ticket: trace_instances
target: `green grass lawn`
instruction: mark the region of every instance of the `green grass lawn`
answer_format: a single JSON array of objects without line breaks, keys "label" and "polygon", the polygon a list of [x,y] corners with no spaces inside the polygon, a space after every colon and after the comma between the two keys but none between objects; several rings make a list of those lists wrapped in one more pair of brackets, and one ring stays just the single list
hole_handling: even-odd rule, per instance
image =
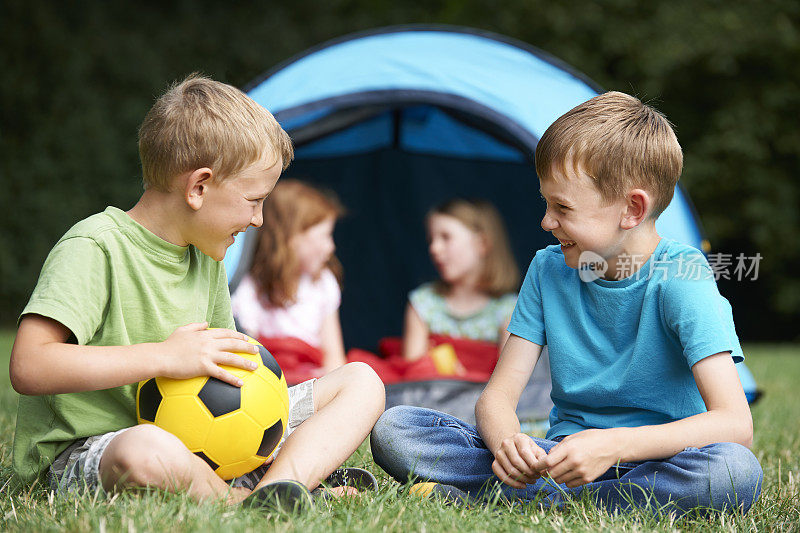
[{"label": "green grass lawn", "polygon": [[391,480],[373,463],[367,446],[362,446],[347,464],[365,467],[380,475],[381,489],[376,496],[334,502],[331,506],[300,517],[291,517],[227,508],[219,504],[197,504],[184,496],[157,492],[124,494],[107,498],[89,496],[55,499],[40,487],[18,489],[10,481],[10,464],[17,398],[8,381],[8,358],[13,340],[13,332],[0,332],[0,490],[0,531],[165,531],[303,531],[516,531],[523,529],[550,531],[573,530],[578,531],[617,530],[624,531],[733,530],[800,531],[800,392],[797,385],[800,380],[800,345],[777,346],[753,345],[745,347],[748,364],[765,396],[753,408],[755,431],[754,451],[763,466],[765,477],[761,499],[746,516],[723,515],[711,518],[690,517],[652,519],[642,514],[612,516],[586,502],[577,502],[561,510],[510,510],[503,507],[459,509],[398,494],[398,484]]}]

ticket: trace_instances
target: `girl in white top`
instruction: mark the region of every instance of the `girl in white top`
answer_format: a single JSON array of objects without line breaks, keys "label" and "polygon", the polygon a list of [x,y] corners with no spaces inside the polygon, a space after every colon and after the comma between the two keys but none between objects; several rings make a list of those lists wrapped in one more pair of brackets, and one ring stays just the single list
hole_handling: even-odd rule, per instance
[{"label": "girl in white top", "polygon": [[343,214],[343,208],[336,198],[325,194],[298,180],[286,179],[280,181],[264,205],[264,219],[251,271],[243,278],[232,297],[232,310],[242,329],[252,337],[292,337],[300,339],[323,352],[322,375],[344,364],[345,356],[339,317],[341,266],[334,254],[335,248],[332,234],[336,220]]}]

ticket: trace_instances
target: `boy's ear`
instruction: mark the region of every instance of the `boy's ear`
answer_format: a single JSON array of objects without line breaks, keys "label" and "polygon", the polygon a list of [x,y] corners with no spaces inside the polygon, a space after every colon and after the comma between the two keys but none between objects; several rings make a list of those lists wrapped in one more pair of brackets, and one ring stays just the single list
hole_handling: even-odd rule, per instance
[{"label": "boy's ear", "polygon": [[647,217],[652,205],[652,200],[648,192],[642,189],[634,189],[629,191],[626,197],[626,207],[619,226],[623,229],[632,229],[644,221]]},{"label": "boy's ear", "polygon": [[213,171],[209,168],[205,167],[194,170],[190,173],[187,179],[184,192],[185,196],[185,200],[190,207],[195,211],[199,210],[202,205],[209,187],[210,182],[213,177]]}]

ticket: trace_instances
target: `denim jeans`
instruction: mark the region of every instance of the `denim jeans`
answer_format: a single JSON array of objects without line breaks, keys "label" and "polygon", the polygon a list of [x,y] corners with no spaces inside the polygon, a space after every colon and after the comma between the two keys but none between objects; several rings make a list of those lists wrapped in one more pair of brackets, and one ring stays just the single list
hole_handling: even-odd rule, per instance
[{"label": "denim jeans", "polygon": [[[668,459],[621,464],[614,466],[592,483],[576,488],[568,488],[549,479],[541,479],[523,489],[516,489],[501,483],[492,471],[493,454],[488,450],[475,427],[449,415],[425,408],[399,406],[386,410],[371,432],[371,446],[375,462],[399,482],[406,483],[410,480],[431,481],[454,486],[476,497],[487,497],[490,491],[499,489],[510,500],[537,501],[544,506],[562,506],[567,498],[580,497],[585,490],[610,512],[636,507],[682,514],[694,508],[719,511],[737,509],[745,513],[759,496],[763,474],[759,462],[748,448],[734,443],[718,443],[699,448],[690,447]],[[547,452],[556,445],[556,441],[532,437],[535,443]]]}]

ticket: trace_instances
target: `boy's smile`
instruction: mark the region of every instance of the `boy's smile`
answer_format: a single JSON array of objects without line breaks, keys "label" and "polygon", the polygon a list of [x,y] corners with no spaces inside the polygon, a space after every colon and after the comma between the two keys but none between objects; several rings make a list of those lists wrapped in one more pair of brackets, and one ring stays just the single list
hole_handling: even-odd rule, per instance
[{"label": "boy's smile", "polygon": [[198,247],[202,252],[216,260],[222,260],[228,247],[233,244],[236,235],[251,226],[260,227],[263,221],[263,202],[275,186],[282,169],[281,161],[273,162],[266,156],[259,161],[247,167],[235,175],[218,182],[212,181],[206,184],[206,189],[201,207],[196,213],[191,236],[188,241]]},{"label": "boy's smile", "polygon": [[[624,254],[648,255],[655,248],[653,237],[657,245],[658,238],[652,223],[626,228],[624,222],[629,214],[629,203],[626,197],[609,203],[603,199],[592,178],[585,174],[578,165],[577,171],[572,171],[570,165],[566,165],[566,176],[555,168],[550,179],[540,180],[540,191],[547,205],[541,225],[544,230],[550,232],[559,241],[565,262],[571,268],[578,269],[581,253],[588,251],[596,253],[608,262],[607,278],[615,279],[618,258]],[[627,231],[634,228],[638,231]]]}]

